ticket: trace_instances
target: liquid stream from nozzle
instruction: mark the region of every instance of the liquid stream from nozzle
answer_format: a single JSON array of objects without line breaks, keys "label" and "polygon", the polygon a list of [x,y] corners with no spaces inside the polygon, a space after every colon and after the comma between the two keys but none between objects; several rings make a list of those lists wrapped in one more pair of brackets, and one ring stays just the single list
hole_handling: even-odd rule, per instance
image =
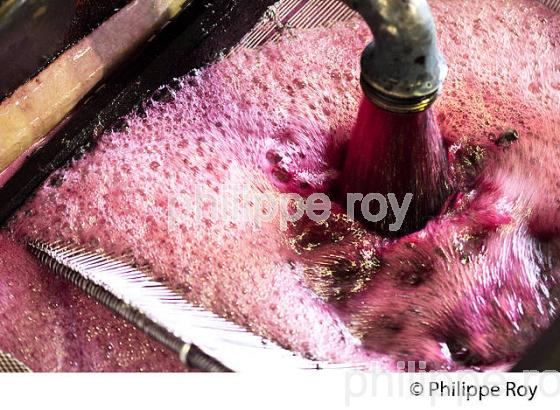
[{"label": "liquid stream from nozzle", "polygon": [[[365,97],[361,105],[348,147],[340,182],[340,189],[348,206],[351,194],[360,193],[364,198],[375,195],[377,199],[358,209],[358,217],[368,226],[385,236],[399,236],[422,229],[429,219],[439,214],[451,190],[446,150],[444,146],[439,128],[431,108],[421,113],[400,114],[389,112],[377,107]],[[391,206],[387,205],[382,198],[390,198]]]}]

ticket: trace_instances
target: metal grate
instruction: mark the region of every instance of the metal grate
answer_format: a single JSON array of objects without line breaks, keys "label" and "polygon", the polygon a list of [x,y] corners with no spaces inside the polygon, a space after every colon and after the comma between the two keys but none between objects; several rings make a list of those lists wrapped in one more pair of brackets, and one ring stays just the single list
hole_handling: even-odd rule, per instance
[{"label": "metal grate", "polygon": [[553,10],[557,12],[560,12],[560,0],[539,0],[539,1]]},{"label": "metal grate", "polygon": [[293,28],[310,28],[322,26],[327,27],[331,26],[338,22],[352,19],[357,14],[347,7],[343,2],[336,0],[281,0],[269,8],[265,15],[257,25],[246,35],[241,40],[231,51],[232,54],[242,48],[256,48],[269,42],[277,40],[283,35],[286,30]]},{"label": "metal grate", "polygon": [[[271,41],[275,41],[281,37],[286,31],[292,28],[299,28],[328,27],[333,25],[338,22],[350,20],[358,14],[350,9],[341,0],[280,0],[268,9],[265,15],[260,21],[248,34],[244,36],[236,46],[232,49],[230,53],[234,53],[242,48],[257,48]],[[542,3],[555,11],[560,12],[560,0],[538,0]]]},{"label": "metal grate", "polygon": [[0,373],[21,373],[32,372],[29,368],[19,361],[10,355],[6,353],[0,352]]},{"label": "metal grate", "polygon": [[316,370],[360,368],[358,364],[333,364],[311,360],[285,349],[273,342],[252,333],[248,330],[211,312],[186,302],[181,296],[161,283],[151,279],[148,273],[134,267],[126,257],[115,257],[74,245],[52,244],[36,242],[29,244],[32,253],[55,274],[70,282],[135,326],[179,355],[182,362],[192,368],[209,371],[260,371],[268,369],[303,369]]}]

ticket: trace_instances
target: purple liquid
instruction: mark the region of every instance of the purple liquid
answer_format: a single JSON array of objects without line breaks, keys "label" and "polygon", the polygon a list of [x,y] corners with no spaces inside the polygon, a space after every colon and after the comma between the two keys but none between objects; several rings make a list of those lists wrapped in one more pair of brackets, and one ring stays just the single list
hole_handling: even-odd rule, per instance
[{"label": "purple liquid", "polygon": [[[389,226],[397,220],[390,206],[387,216],[378,222],[370,223],[362,216],[364,223],[381,234],[393,236],[406,234],[423,228],[430,219],[440,213],[451,188],[448,175],[447,154],[432,109],[416,114],[397,114],[388,112],[376,107],[368,99],[363,100],[350,141],[341,180],[341,186],[343,194],[354,193],[368,194],[377,192],[385,197],[390,193],[394,194],[399,204],[403,204],[407,194],[412,194],[412,199],[401,228],[395,232]],[[375,216],[379,211],[378,201],[370,205],[370,213]]]},{"label": "purple liquid", "polygon": [[[175,228],[169,229],[170,198],[194,195],[197,187],[207,187],[211,198],[222,199],[233,185],[248,184],[250,192],[293,193],[336,192],[345,151],[360,103],[358,56],[371,35],[359,20],[335,27],[290,33],[279,44],[237,54],[186,80],[172,103],[156,103],[146,109],[147,116],[129,116],[126,129],[104,135],[96,150],[54,177],[35,196],[0,235],[0,330],[0,349],[9,350],[41,369],[93,369],[93,360],[70,365],[74,352],[87,349],[88,338],[47,338],[74,322],[71,315],[77,308],[94,316],[84,329],[99,327],[99,344],[91,347],[92,357],[116,338],[111,322],[70,288],[53,286],[54,280],[31,259],[18,241],[25,237],[72,240],[119,253],[130,251],[138,262],[150,265],[156,277],[182,292],[187,299],[203,305],[295,350],[317,358],[344,361],[381,360],[390,368],[399,360],[426,360],[431,368],[502,367],[516,360],[526,346],[546,328],[559,308],[560,171],[558,167],[560,124],[560,18],[533,0],[442,0],[431,2],[438,25],[441,46],[451,68],[443,95],[432,108],[445,142],[450,148],[450,165],[460,193],[451,199],[444,213],[430,220],[424,229],[394,241],[377,234],[359,222],[348,221],[339,205],[329,221],[319,224],[304,219],[283,233],[276,220],[260,227],[234,222],[227,213],[218,220],[197,220],[188,204],[179,203],[176,209],[183,217]],[[157,352],[143,360],[145,351],[125,342],[118,350],[131,361],[108,361],[104,369],[123,369],[135,362],[156,370],[161,362]],[[39,315],[70,295],[74,300],[60,309],[68,320],[42,320]],[[22,259],[31,287],[20,286],[16,294],[5,284],[18,279]],[[515,129],[520,137],[518,143],[496,143],[508,129]],[[32,285],[42,279],[50,286],[32,290]],[[48,351],[58,351],[56,359],[44,360]],[[32,330],[25,319],[33,315]]]}]

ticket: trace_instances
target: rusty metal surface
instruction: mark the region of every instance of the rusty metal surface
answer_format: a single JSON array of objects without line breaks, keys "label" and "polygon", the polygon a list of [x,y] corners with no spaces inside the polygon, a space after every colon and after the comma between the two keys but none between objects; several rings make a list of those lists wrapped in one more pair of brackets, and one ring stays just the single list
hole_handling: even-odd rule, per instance
[{"label": "rusty metal surface", "polygon": [[84,36],[88,34],[101,23],[131,0],[36,0],[32,1],[18,0],[0,1],[0,61],[9,61],[9,64],[0,64],[0,101],[10,94],[19,86],[39,72],[51,62],[62,52]]}]

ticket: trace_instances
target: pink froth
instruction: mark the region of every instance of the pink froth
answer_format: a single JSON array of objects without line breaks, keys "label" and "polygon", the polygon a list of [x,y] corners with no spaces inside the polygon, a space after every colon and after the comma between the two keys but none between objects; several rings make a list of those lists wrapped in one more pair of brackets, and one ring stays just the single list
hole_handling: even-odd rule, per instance
[{"label": "pink froth", "polygon": [[[359,54],[371,36],[360,21],[287,34],[280,43],[236,54],[186,79],[171,103],[154,103],[146,109],[147,117],[130,115],[127,130],[104,134],[95,150],[48,181],[8,226],[19,239],[29,237],[47,240],[64,239],[88,244],[116,253],[131,252],[138,263],[148,263],[156,277],[184,294],[186,298],[299,352],[318,358],[339,361],[390,360],[426,360],[435,368],[491,367],[511,363],[546,326],[558,309],[558,240],[560,188],[557,184],[560,129],[560,19],[533,0],[442,0],[431,2],[440,34],[440,44],[451,68],[444,92],[433,110],[450,153],[454,176],[461,191],[447,203],[445,212],[420,231],[399,240],[384,239],[336,212],[330,221],[319,225],[303,220],[284,233],[275,221],[261,226],[235,222],[227,212],[218,220],[196,218],[189,203],[198,187],[204,187],[210,201],[227,195],[232,186],[244,186],[252,193],[296,192],[303,194],[334,191],[361,96],[358,81]],[[54,290],[37,295],[36,311],[44,311],[49,303],[58,303],[65,293],[45,271],[39,270],[20,246],[5,238],[1,249],[7,254],[20,255],[9,263],[25,263],[31,281],[43,281]],[[34,341],[21,319],[30,307],[0,294],[0,302],[13,313],[1,315],[1,324],[14,330],[10,334],[0,333],[0,348],[14,348],[14,334],[37,352],[40,342]],[[514,128],[521,139],[509,146],[494,143],[504,131]],[[67,351],[89,344],[81,339],[69,344],[55,342],[58,350]],[[12,268],[0,267],[0,282],[9,281]],[[75,294],[81,313],[95,309]],[[170,211],[180,216],[176,224],[168,225]],[[44,321],[46,329],[58,329],[54,322]],[[45,359],[42,369],[58,368]],[[64,316],[74,310],[64,306]]]}]

